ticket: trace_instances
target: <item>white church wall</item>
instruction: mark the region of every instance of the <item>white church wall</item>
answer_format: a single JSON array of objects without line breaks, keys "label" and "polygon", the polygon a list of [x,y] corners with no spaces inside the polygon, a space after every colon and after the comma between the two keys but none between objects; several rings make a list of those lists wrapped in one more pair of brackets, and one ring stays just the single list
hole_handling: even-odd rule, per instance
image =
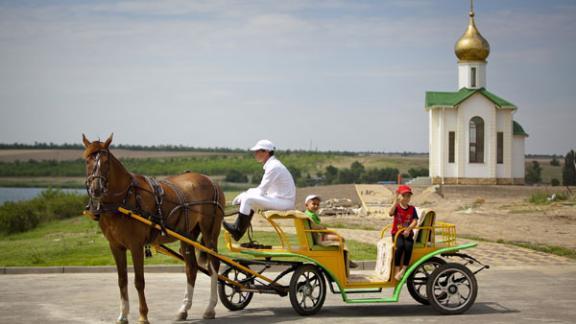
[{"label": "white church wall", "polygon": [[[464,63],[458,63],[458,90],[464,87],[474,89],[486,87],[486,63],[474,62],[468,62]],[[472,84],[472,75],[471,71],[472,67],[476,69],[476,80],[475,84]]]},{"label": "white church wall", "polygon": [[[444,141],[445,153],[443,158],[445,162],[445,177],[458,177],[458,167],[457,163],[458,149],[458,145],[456,144],[458,141],[457,127],[458,117],[458,111],[454,109],[446,109],[445,112],[445,126]],[[455,132],[456,136],[455,141],[455,163],[449,163],[449,132]]]},{"label": "white church wall", "polygon": [[524,179],[525,175],[525,136],[513,136],[513,142],[512,165],[512,177],[516,179]]},{"label": "white church wall", "polygon": [[[493,103],[480,94],[475,94],[464,102],[458,109],[463,116],[462,120],[465,124],[463,126],[464,133],[462,137],[465,142],[464,146],[466,149],[465,158],[464,177],[471,178],[486,178],[495,176],[496,170],[492,171],[491,166],[495,168],[495,137],[496,121],[495,108]],[[481,117],[484,121],[484,159],[483,163],[470,163],[468,151],[470,139],[469,134],[469,124],[471,119],[476,116]]]}]

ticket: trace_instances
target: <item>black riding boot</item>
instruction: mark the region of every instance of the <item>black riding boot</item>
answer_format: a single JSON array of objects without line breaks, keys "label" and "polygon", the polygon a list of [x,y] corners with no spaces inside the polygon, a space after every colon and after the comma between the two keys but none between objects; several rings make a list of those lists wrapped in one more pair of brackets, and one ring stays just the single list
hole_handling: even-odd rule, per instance
[{"label": "black riding boot", "polygon": [[250,225],[252,217],[254,212],[253,211],[248,215],[244,215],[246,214],[239,213],[235,223],[231,224],[223,221],[223,226],[231,235],[235,241],[239,241],[245,233]]}]

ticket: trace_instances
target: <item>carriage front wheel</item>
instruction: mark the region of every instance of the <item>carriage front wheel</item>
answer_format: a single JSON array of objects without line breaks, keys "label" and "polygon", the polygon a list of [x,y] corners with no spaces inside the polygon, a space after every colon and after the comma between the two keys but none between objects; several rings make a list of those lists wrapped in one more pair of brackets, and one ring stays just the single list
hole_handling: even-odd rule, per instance
[{"label": "carriage front wheel", "polygon": [[289,294],[291,303],[295,311],[301,315],[307,316],[317,313],[323,305],[326,295],[326,285],[322,271],[315,266],[309,264],[307,265],[302,265],[296,269],[290,281]]},{"label": "carriage front wheel", "polygon": [[462,313],[466,311],[473,305],[477,295],[478,288],[476,279],[474,275],[468,268],[463,265],[455,263],[447,263],[439,266],[431,275],[427,283],[427,295],[430,303],[434,309],[442,314],[452,315]]},{"label": "carriage front wheel", "polygon": [[429,305],[430,303],[426,292],[427,290],[427,284],[428,280],[433,272],[441,265],[446,264],[446,261],[440,258],[436,257],[432,257],[420,265],[413,271],[407,279],[406,285],[409,292],[413,299],[420,303],[424,305]]},{"label": "carriage front wheel", "polygon": [[[228,309],[232,311],[236,311],[244,309],[250,302],[254,293],[252,292],[241,291],[239,287],[223,281],[219,281],[218,286],[218,295],[223,305]],[[244,273],[235,268],[228,267],[220,274],[236,282],[245,286],[254,284],[254,279],[248,276]]]}]

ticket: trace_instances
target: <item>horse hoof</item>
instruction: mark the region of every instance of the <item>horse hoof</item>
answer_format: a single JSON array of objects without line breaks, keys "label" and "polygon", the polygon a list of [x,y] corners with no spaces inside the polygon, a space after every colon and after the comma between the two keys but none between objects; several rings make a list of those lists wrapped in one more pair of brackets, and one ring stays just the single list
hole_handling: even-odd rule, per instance
[{"label": "horse hoof", "polygon": [[137,323],[142,324],[149,324],[151,323],[147,320],[139,320],[139,322]]},{"label": "horse hoof", "polygon": [[129,323],[127,319],[123,319],[122,320],[118,320],[117,319],[116,324],[127,324]]},{"label": "horse hoof", "polygon": [[204,313],[203,318],[204,319],[215,319],[215,311],[210,311],[212,312],[208,312]]},{"label": "horse hoof", "polygon": [[181,312],[177,315],[176,320],[177,321],[185,321],[187,318],[187,312]]}]

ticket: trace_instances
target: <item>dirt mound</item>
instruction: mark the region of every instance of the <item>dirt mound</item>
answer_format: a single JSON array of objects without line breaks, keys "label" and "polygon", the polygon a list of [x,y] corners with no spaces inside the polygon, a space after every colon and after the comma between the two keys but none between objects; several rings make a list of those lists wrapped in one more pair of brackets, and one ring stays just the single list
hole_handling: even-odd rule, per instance
[{"label": "dirt mound", "polygon": [[321,186],[311,187],[297,188],[296,199],[296,209],[300,210],[304,210],[304,200],[307,195],[314,194],[319,195],[323,200],[336,199],[342,200],[349,199],[352,206],[361,206],[362,204],[355,187],[355,185],[351,184],[344,184],[342,185],[335,185]]}]

